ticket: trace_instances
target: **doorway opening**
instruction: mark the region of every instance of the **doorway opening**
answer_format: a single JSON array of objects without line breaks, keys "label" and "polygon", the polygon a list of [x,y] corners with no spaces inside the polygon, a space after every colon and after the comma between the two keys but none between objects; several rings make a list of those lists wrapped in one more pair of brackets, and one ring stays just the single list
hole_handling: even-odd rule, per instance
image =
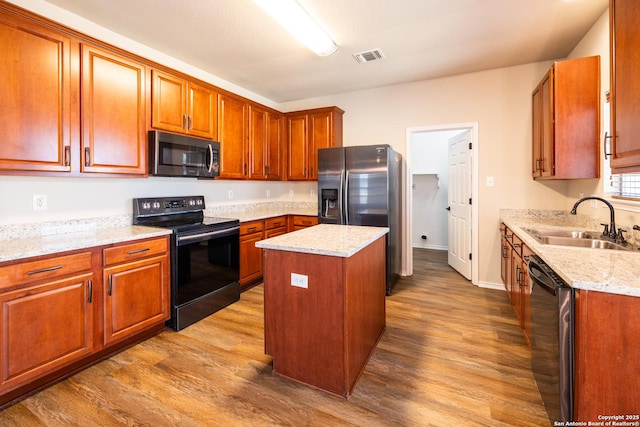
[{"label": "doorway opening", "polygon": [[[478,285],[478,267],[473,255],[478,253],[478,203],[472,199],[478,192],[478,122],[465,123],[407,128],[406,132],[405,203],[405,244],[404,274],[413,275],[413,247],[422,247],[449,251],[450,263],[457,271],[460,267],[455,257],[467,257],[471,283]],[[465,134],[470,148],[466,165],[467,171],[462,173],[456,165],[457,160],[452,160],[448,146],[453,141],[463,138]],[[460,221],[457,214],[453,218],[449,209],[455,209],[461,198],[468,204],[468,221]],[[422,218],[415,218],[422,213],[427,212],[432,219],[425,222]],[[463,175],[464,186],[459,184]],[[420,205],[415,206],[415,197]],[[466,245],[455,242],[468,242]],[[454,188],[448,188],[451,182]],[[469,173],[468,179],[464,174]]]}]

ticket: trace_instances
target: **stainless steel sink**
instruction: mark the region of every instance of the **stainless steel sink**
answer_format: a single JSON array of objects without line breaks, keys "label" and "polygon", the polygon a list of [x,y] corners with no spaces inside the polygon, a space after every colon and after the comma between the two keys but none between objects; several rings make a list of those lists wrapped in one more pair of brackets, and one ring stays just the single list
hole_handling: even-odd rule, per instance
[{"label": "stainless steel sink", "polygon": [[631,247],[622,245],[609,241],[600,239],[600,233],[591,231],[564,230],[546,229],[522,228],[526,232],[542,244],[565,246],[600,249],[617,250],[631,250]]},{"label": "stainless steel sink", "polygon": [[535,228],[523,228],[527,233],[536,238],[541,237],[556,237],[576,239],[598,239],[601,233],[592,231],[572,230],[541,229]]}]

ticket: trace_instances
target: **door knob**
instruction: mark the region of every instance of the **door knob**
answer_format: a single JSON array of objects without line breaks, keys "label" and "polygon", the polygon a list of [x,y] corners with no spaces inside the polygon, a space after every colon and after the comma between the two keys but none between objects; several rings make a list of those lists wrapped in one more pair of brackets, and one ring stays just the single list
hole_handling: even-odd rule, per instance
[{"label": "door knob", "polygon": [[451,209],[451,207],[449,206],[446,208],[444,208],[448,211],[452,210]]}]

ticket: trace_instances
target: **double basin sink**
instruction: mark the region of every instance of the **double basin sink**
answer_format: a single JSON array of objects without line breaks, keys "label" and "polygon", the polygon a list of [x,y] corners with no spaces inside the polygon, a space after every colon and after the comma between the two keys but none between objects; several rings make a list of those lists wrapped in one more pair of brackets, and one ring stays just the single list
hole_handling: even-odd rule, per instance
[{"label": "double basin sink", "polygon": [[560,230],[540,228],[523,228],[524,231],[534,238],[541,244],[565,246],[588,248],[616,250],[622,250],[627,251],[632,249],[630,245],[624,245],[602,239],[600,232],[586,231]]}]

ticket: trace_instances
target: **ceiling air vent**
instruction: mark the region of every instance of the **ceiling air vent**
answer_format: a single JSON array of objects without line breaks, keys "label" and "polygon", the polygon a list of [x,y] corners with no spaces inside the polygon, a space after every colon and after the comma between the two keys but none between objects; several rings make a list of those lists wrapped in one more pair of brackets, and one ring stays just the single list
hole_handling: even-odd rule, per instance
[{"label": "ceiling air vent", "polygon": [[373,49],[375,50],[366,51],[354,54],[353,53],[353,57],[360,63],[364,63],[374,61],[380,59],[385,58],[384,53],[379,49]]}]

